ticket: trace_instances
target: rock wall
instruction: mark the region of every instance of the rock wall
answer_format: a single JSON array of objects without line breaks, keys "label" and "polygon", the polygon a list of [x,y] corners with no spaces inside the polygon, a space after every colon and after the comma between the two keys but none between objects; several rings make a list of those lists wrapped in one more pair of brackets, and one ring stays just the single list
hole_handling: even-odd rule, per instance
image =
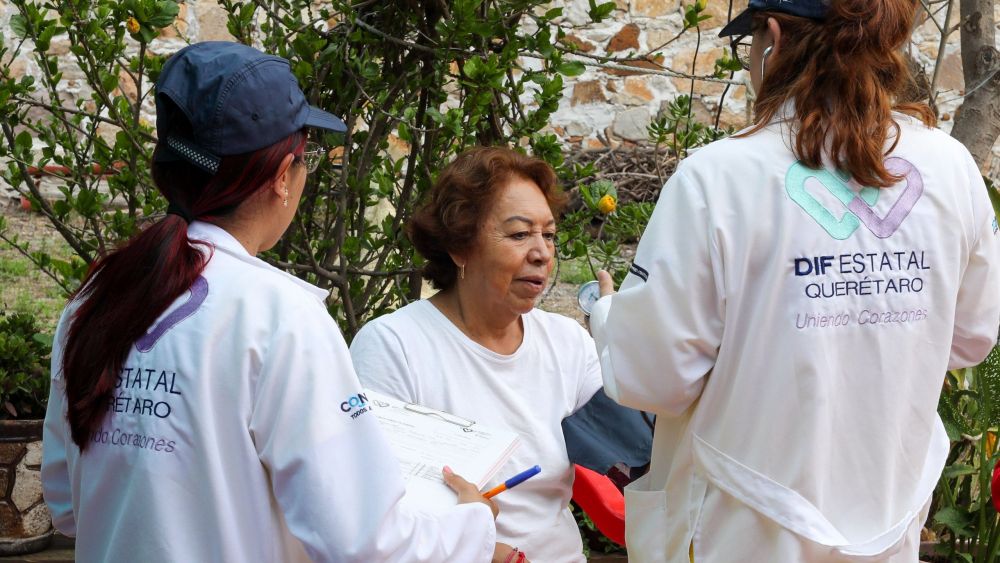
[{"label": "rock wall", "polygon": [[[745,86],[698,81],[667,75],[654,64],[639,61],[634,69],[611,69],[589,66],[584,74],[566,81],[564,101],[551,120],[551,129],[563,139],[585,150],[618,144],[642,142],[647,139],[646,126],[657,117],[665,103],[694,90],[694,111],[699,120],[712,123],[718,114],[720,125],[740,128],[749,121],[751,100]],[[683,0],[616,0],[616,12],[597,25],[589,22],[589,0],[554,0],[547,6],[564,8],[560,22],[567,33],[564,43],[575,45],[583,56],[648,56],[662,67],[688,74],[709,75],[729,43],[716,37],[719,29],[729,20],[730,0],[708,0],[706,13],[712,17],[702,24],[700,35],[691,29],[683,34]],[[214,0],[187,0],[182,3],[178,21],[151,44],[150,51],[162,53],[175,51],[189,42],[231,38],[226,28],[226,14]],[[958,43],[958,33],[954,33],[945,48],[937,82],[942,129],[949,130],[955,110],[961,105],[964,89]],[[937,22],[927,19],[918,27],[909,50],[930,75],[940,47],[939,25],[944,24],[942,13]],[[68,71],[64,91],[71,96],[84,96],[82,77]],[[13,37],[8,24],[12,8],[4,0],[0,0],[0,33]],[[13,61],[14,75],[39,72],[31,60]],[[52,52],[68,54],[67,40],[54,39]],[[136,87],[123,75],[121,90],[134,99]],[[995,158],[990,175],[1000,180],[1000,158]],[[747,0],[733,0],[733,16],[744,8]],[[741,84],[748,80],[745,72],[739,72],[732,78]],[[153,108],[149,99],[143,109],[151,121]],[[994,7],[1000,24],[1000,1]],[[958,14],[955,9],[950,25],[957,23]],[[994,152],[1000,157],[1000,142]],[[533,103],[529,95],[524,102]]]},{"label": "rock wall", "polygon": [[40,469],[42,458],[42,441],[38,440],[30,443],[0,443],[0,538],[31,538],[43,535],[51,530],[51,523],[48,509],[43,500],[40,476]]},{"label": "rock wall", "polygon": [[[718,32],[729,19],[730,0],[708,0],[706,13],[712,17],[703,23],[701,35],[690,30],[674,40],[683,27],[684,2],[679,0],[615,0],[618,8],[612,17],[599,24],[588,23],[589,0],[562,0],[551,4],[564,6],[563,22],[570,34],[566,39],[586,55],[624,56],[629,54],[648,55],[670,70],[702,76],[713,73],[715,60],[728,48],[728,41],[718,38]],[[641,141],[646,139],[646,126],[659,115],[664,104],[678,96],[692,91],[692,81],[684,78],[591,67],[582,75],[567,83],[566,99],[552,121],[554,131],[564,138],[585,148],[598,148],[608,143]],[[703,121],[712,122],[719,116],[720,125],[740,128],[748,123],[751,115],[752,96],[744,85],[728,87],[719,83],[694,81],[694,113]],[[936,85],[941,128],[948,132],[965,91],[958,35],[955,31],[945,45]],[[924,13],[908,48],[911,55],[922,67],[930,80],[941,47],[939,27],[945,24],[943,11],[933,20]],[[1000,146],[998,142],[990,175],[1000,181]],[[733,17],[745,8],[747,0],[733,0]],[[745,83],[749,81],[748,72],[736,72],[734,80]],[[948,26],[955,27],[959,22],[957,4]],[[1000,2],[995,2],[994,11],[1000,29]],[[666,48],[659,47],[672,40]]]}]

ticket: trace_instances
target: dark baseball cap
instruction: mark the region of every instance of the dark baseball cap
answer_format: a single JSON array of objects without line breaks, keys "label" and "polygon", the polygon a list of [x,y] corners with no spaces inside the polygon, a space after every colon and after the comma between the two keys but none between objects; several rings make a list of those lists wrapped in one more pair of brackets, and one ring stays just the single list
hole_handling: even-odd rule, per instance
[{"label": "dark baseball cap", "polygon": [[824,19],[829,9],[829,0],[749,0],[748,8],[741,13],[721,30],[718,36],[723,37],[738,35],[749,35],[752,31],[752,20],[754,13],[763,11],[780,12],[796,16],[819,20]]},{"label": "dark baseball cap", "polygon": [[263,53],[240,43],[215,41],[192,44],[177,52],[164,64],[156,85],[157,135],[169,150],[156,151],[157,161],[186,160],[213,174],[217,171],[221,157],[247,153],[269,146],[306,127],[344,132],[347,128],[341,119],[308,103],[285,59]]}]

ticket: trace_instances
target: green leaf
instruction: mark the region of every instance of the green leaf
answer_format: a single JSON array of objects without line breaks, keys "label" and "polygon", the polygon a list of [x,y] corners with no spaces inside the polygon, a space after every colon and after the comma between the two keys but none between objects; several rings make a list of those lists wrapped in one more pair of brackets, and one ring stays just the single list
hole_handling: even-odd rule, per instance
[{"label": "green leaf", "polygon": [[31,159],[31,151],[33,144],[32,135],[27,131],[22,131],[15,137],[14,150],[15,155],[21,160],[30,161]]},{"label": "green leaf", "polygon": [[164,1],[156,2],[154,10],[156,11],[148,18],[145,23],[158,28],[164,28],[174,23],[179,12],[179,7],[175,1]]},{"label": "green leaf", "polygon": [[942,473],[942,478],[947,479],[953,479],[960,476],[975,474],[977,472],[976,468],[970,465],[958,464],[945,467]]},{"label": "green leaf", "polygon": [[954,507],[946,507],[937,511],[933,518],[935,523],[943,525],[960,537],[972,537],[974,534],[970,527],[975,522],[975,517],[974,513],[964,511]]},{"label": "green leaf", "polygon": [[484,73],[485,66],[482,60],[477,57],[472,57],[467,60],[462,68],[463,72],[468,79],[475,81],[479,79]]},{"label": "green leaf", "polygon": [[578,76],[584,73],[587,67],[582,62],[576,61],[570,61],[568,62],[564,62],[557,65],[556,70],[561,74],[570,77]]},{"label": "green leaf", "polygon": [[992,180],[984,176],[983,178],[987,191],[989,197],[993,207],[996,217],[1000,220],[1000,193],[993,184]]},{"label": "green leaf", "polygon": [[38,36],[35,41],[36,50],[40,52],[44,52],[48,50],[50,46],[52,37],[56,34],[58,28],[54,25],[48,25]]},{"label": "green leaf", "polygon": [[13,32],[20,38],[25,38],[27,35],[27,22],[23,15],[19,14],[14,14],[10,19],[9,24]]},{"label": "green leaf", "polygon": [[600,4],[601,5],[596,4],[595,0],[589,0],[589,8],[588,15],[594,23],[599,23],[611,14],[615,10],[616,6],[615,2],[608,2]]}]

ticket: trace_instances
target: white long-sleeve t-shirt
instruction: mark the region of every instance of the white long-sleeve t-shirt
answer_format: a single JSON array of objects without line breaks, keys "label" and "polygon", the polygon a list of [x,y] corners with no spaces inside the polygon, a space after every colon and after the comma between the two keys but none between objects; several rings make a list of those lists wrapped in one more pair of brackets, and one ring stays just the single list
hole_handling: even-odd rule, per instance
[{"label": "white long-sleeve t-shirt", "polygon": [[536,309],[521,316],[524,328],[523,343],[510,355],[496,353],[471,340],[428,300],[421,300],[367,323],[354,338],[350,350],[358,375],[364,386],[405,400],[456,414],[489,427],[510,429],[519,435],[521,444],[486,487],[490,488],[534,465],[541,466],[541,473],[493,499],[501,509],[497,524],[497,540],[520,548],[533,563],[584,563],[580,532],[568,508],[572,492],[574,471],[569,461],[561,421],[584,406],[601,386],[600,368],[591,336],[573,319]]},{"label": "white long-sleeve t-shirt", "polygon": [[885,161],[891,171],[906,178],[891,189],[863,188],[835,170],[808,170],[790,151],[792,122],[779,120],[749,137],[725,139],[702,148],[683,161],[665,187],[639,247],[631,271],[618,293],[597,302],[591,321],[609,395],[625,405],[658,413],[651,472],[627,491],[629,559],[639,562],[687,561],[692,539],[695,561],[914,561],[925,508],[945,462],[949,444],[936,411],[946,369],[978,364],[994,346],[1000,325],[1000,250],[997,221],[978,170],[965,147],[943,133],[897,113],[899,143]]},{"label": "white long-sleeve t-shirt", "polygon": [[92,436],[83,455],[70,439],[61,362],[68,324],[75,306],[68,307],[59,323],[52,358],[53,385],[45,424],[42,474],[44,495],[58,530],[75,537],[78,561],[328,561],[335,562],[428,561],[490,561],[494,549],[495,529],[491,512],[484,504],[462,505],[440,516],[415,513],[399,503],[405,490],[396,462],[373,415],[366,410],[345,342],[322,304],[327,293],[253,258],[227,231],[198,221],[188,228],[190,238],[209,242],[215,248],[208,265],[189,291],[176,301],[134,346],[117,381],[106,419]]}]

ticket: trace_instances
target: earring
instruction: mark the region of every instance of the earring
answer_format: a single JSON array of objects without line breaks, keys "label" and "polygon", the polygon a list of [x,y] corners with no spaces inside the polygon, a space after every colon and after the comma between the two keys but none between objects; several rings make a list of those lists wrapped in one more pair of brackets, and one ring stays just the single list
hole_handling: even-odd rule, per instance
[{"label": "earring", "polygon": [[460,278],[464,280],[465,278],[465,264],[462,264],[460,267]]},{"label": "earring", "polygon": [[283,206],[286,207],[288,206],[288,194],[289,194],[287,186],[284,189],[284,193]]}]

